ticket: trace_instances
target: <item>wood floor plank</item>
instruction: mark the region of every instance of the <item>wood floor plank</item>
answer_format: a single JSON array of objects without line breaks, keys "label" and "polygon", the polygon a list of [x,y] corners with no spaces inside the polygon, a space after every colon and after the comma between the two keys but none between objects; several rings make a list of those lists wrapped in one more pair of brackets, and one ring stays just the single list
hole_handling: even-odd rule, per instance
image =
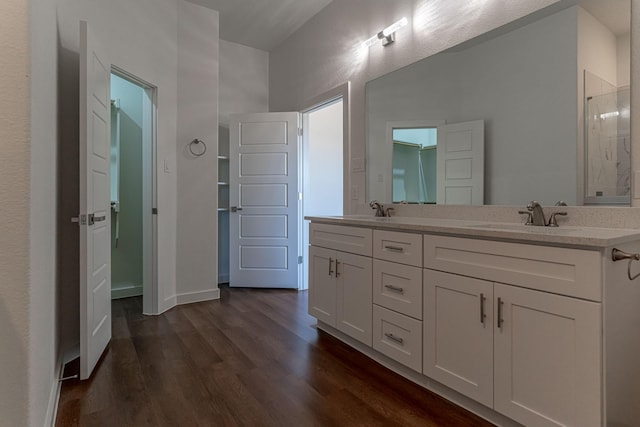
[{"label": "wood floor plank", "polygon": [[113,300],[113,339],[90,379],[82,382],[74,380],[63,383],[55,426],[274,426],[323,426],[448,426],[487,426],[491,424],[408,381],[315,327],[315,321],[307,312],[307,293],[288,290],[258,290],[221,287],[221,299],[176,307],[159,316],[143,316],[141,297]]}]

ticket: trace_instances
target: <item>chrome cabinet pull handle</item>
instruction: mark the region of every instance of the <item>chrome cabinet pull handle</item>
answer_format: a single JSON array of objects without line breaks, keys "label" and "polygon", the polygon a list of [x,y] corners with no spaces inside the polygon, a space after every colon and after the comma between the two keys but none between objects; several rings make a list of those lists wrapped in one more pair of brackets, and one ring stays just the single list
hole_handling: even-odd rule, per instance
[{"label": "chrome cabinet pull handle", "polygon": [[497,301],[498,308],[497,309],[497,326],[500,330],[501,329],[504,322],[503,318],[502,317],[502,307],[504,303],[501,298],[498,298]]},{"label": "chrome cabinet pull handle", "polygon": [[480,295],[480,318],[481,324],[483,324],[484,326],[486,316],[484,303],[486,299],[486,298],[482,292]]},{"label": "chrome cabinet pull handle", "polygon": [[403,339],[399,337],[394,336],[392,333],[385,333],[384,335],[388,338],[400,344],[403,344]]},{"label": "chrome cabinet pull handle", "polygon": [[387,250],[395,252],[403,252],[404,250],[404,248],[395,246],[390,246],[386,245],[383,247]]},{"label": "chrome cabinet pull handle", "polygon": [[329,276],[331,276],[333,272],[332,268],[333,260],[330,256],[329,261]]},{"label": "chrome cabinet pull handle", "polygon": [[337,279],[340,275],[339,271],[339,267],[340,263],[339,260],[336,259],[335,278],[336,277]]},{"label": "chrome cabinet pull handle", "polygon": [[388,284],[384,287],[387,288],[393,291],[400,292],[398,293],[403,293],[404,291],[405,290],[401,287],[398,287]]}]

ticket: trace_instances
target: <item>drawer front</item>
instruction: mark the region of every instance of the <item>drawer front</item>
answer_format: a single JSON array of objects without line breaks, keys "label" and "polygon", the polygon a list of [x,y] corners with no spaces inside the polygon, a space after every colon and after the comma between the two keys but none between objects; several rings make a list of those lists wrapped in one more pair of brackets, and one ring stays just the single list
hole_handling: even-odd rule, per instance
[{"label": "drawer front", "polygon": [[381,306],[412,317],[421,320],[423,319],[422,298],[423,287],[422,284],[422,269],[381,260],[375,259],[373,265],[373,302]]},{"label": "drawer front", "polygon": [[447,272],[559,294],[597,301],[601,301],[602,264],[600,252],[594,251],[553,247],[442,236],[424,235],[424,267]]},{"label": "drawer front", "polygon": [[422,372],[422,322],[373,304],[373,346],[376,350],[418,372]]},{"label": "drawer front", "polygon": [[353,227],[314,223],[312,222],[309,227],[309,241],[311,245],[318,246],[370,257],[372,256],[372,230],[368,228]]},{"label": "drawer front", "polygon": [[422,236],[421,234],[374,230],[373,237],[373,254],[374,258],[420,267],[422,266]]}]

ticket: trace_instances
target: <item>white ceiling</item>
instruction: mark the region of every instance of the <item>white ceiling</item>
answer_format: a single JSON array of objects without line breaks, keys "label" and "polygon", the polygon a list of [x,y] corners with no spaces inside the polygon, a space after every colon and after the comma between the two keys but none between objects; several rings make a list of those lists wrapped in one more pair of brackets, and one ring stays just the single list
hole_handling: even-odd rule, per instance
[{"label": "white ceiling", "polygon": [[188,0],[194,3],[219,11],[220,15],[220,39],[267,51],[273,50],[311,18],[329,4],[333,0]]},{"label": "white ceiling", "polygon": [[629,33],[630,25],[630,0],[580,0],[579,4],[586,10],[595,17],[603,24],[609,28],[612,32],[618,36]]},{"label": "white ceiling", "polygon": [[[329,4],[333,0],[188,0],[194,3],[219,11],[220,15],[220,39],[267,51],[271,51],[277,47],[288,37]],[[629,30],[630,0],[575,0],[583,7],[618,35],[626,34]]]}]

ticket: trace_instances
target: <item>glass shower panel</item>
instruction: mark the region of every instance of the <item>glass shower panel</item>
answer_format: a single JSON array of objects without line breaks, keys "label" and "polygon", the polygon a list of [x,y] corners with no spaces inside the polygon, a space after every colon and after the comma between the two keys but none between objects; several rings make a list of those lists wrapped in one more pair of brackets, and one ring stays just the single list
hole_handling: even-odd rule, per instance
[{"label": "glass shower panel", "polygon": [[630,91],[628,86],[617,88],[596,76],[585,72],[585,130],[586,168],[585,204],[628,204],[630,200],[630,166],[631,162],[630,143]]}]

